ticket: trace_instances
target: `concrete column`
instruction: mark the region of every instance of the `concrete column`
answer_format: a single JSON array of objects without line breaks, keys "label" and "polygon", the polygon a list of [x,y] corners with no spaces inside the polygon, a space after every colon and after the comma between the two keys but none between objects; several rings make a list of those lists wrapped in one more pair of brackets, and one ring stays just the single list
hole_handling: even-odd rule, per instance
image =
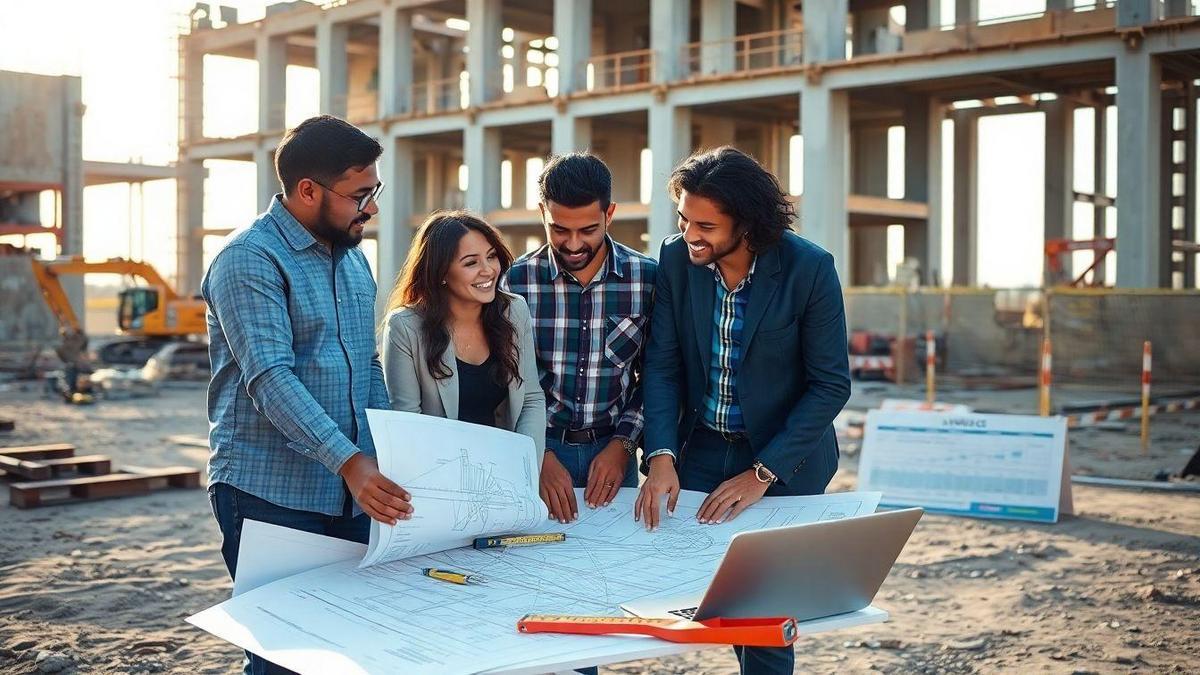
[{"label": "concrete column", "polygon": [[906,16],[905,32],[925,30],[939,25],[937,18],[940,13],[940,0],[905,0]]},{"label": "concrete column", "polygon": [[768,143],[771,153],[771,170],[776,176],[781,186],[785,192],[789,191],[790,179],[791,146],[790,140],[793,133],[793,129],[790,124],[776,124],[771,126],[768,135]]},{"label": "concrete column", "polygon": [[1166,0],[1164,7],[1164,18],[1183,17],[1189,15],[1191,7],[1191,0]]},{"label": "concrete column", "polygon": [[527,178],[526,163],[527,159],[526,155],[519,153],[514,153],[509,156],[509,160],[511,164],[511,209],[526,209],[526,184]]},{"label": "concrete column", "polygon": [[649,147],[651,151],[651,198],[649,206],[648,230],[649,240],[647,248],[655,256],[663,239],[677,232],[677,219],[675,203],[667,192],[666,187],[669,177],[676,165],[686,157],[691,148],[691,112],[689,108],[656,102],[650,106],[648,127]]},{"label": "concrete column", "polygon": [[502,94],[501,60],[499,52],[501,44],[501,2],[497,0],[467,0],[466,8],[467,20],[470,24],[467,39],[468,52],[467,59],[469,78],[470,106],[477,106],[496,99]]},{"label": "concrete column", "polygon": [[[658,83],[666,83],[676,79],[682,74],[681,61],[683,46],[689,41],[690,27],[690,0],[650,0],[650,37],[651,47],[654,51],[654,69],[652,80]],[[657,251],[653,236],[651,250]]]},{"label": "concrete column", "polygon": [[923,284],[939,285],[943,273],[941,269],[941,173],[942,148],[941,139],[942,108],[935,100],[913,99],[906,104],[904,109],[905,131],[905,200],[927,203],[929,215],[925,224],[905,224],[904,257],[919,260]]},{"label": "concrete column", "polygon": [[603,159],[609,167],[612,174],[613,198],[615,202],[637,204],[640,196],[640,156],[642,145],[638,136],[632,133],[616,133],[604,139],[608,151]]},{"label": "concrete column", "polygon": [[[1185,89],[1186,100],[1184,104],[1185,116],[1185,153],[1183,167],[1183,173],[1187,178],[1184,192],[1185,196],[1183,226],[1179,238],[1187,242],[1195,242],[1197,230],[1197,192],[1195,179],[1197,175],[1197,128],[1196,121],[1197,115],[1196,92],[1193,84],[1188,84]],[[1196,288],[1197,255],[1185,254],[1183,260],[1183,288],[1188,289]]]},{"label": "concrete column", "polygon": [[258,133],[263,134],[272,134],[283,131],[285,127],[287,47],[286,36],[271,36],[264,32],[256,36],[255,48],[259,71],[258,106]]},{"label": "concrete column", "polygon": [[[183,61],[183,72],[179,74],[179,85],[181,90],[182,120],[182,140],[186,144],[203,138],[203,95],[204,67],[203,54],[186,46]],[[187,40],[187,36],[181,36],[181,40]]]},{"label": "concrete column", "polygon": [[976,23],[979,19],[979,0],[955,0],[955,23],[959,26]]},{"label": "concrete column", "polygon": [[[1046,240],[1054,238],[1073,238],[1074,176],[1074,105],[1064,97],[1048,103],[1045,115],[1045,151],[1044,236]],[[1071,256],[1063,256],[1064,273],[1068,276],[1072,276]]]},{"label": "concrete column", "polygon": [[888,31],[890,21],[889,8],[885,7],[877,9],[863,9],[854,13],[853,50],[854,55],[889,53],[897,50],[896,42]]},{"label": "concrete column", "polygon": [[[1094,124],[1093,152],[1094,162],[1094,195],[1105,195],[1107,182],[1107,107],[1103,105],[1098,105],[1093,108],[1095,117]],[[1096,202],[1093,206],[1093,238],[1102,238],[1107,237],[1107,207]],[[1095,282],[1100,285],[1105,284],[1106,274],[1106,265],[1100,265],[1094,271]]]},{"label": "concrete column", "polygon": [[412,14],[410,10],[403,10],[394,5],[385,5],[380,14],[379,87],[378,103],[380,119],[384,119],[409,112],[411,108],[411,94],[412,90],[415,46],[412,25]]},{"label": "concrete column", "polygon": [[850,273],[847,197],[849,193],[849,94],[845,91],[836,91],[820,86],[810,86],[801,96],[801,133],[804,139],[804,154],[803,161],[805,186],[801,210],[801,234],[832,253],[842,284],[847,284]]},{"label": "concrete column", "polygon": [[1117,5],[1117,19],[1118,27],[1126,27],[1142,25],[1155,21],[1158,15],[1158,0],[1121,0]]},{"label": "concrete column", "polygon": [[470,124],[464,129],[464,160],[468,170],[468,186],[465,203],[467,208],[481,215],[500,207],[500,183],[501,137],[499,128],[487,127],[477,124]]},{"label": "concrete column", "polygon": [[727,145],[735,145],[735,120],[722,116],[695,116],[694,120],[700,131],[700,148],[709,149]]},{"label": "concrete column", "polygon": [[176,264],[176,291],[182,294],[194,294],[199,292],[203,271],[203,255],[201,234],[204,214],[203,204],[205,172],[202,161],[181,159],[179,165],[177,184]]},{"label": "concrete column", "polygon": [[[887,197],[888,175],[888,130],[886,126],[874,125],[870,126],[852,125],[850,132],[851,161],[850,166],[851,174],[850,193],[882,197]],[[886,285],[888,280],[887,257],[887,227],[853,224],[849,229],[852,257],[850,280],[853,285]]]},{"label": "concrete column", "polygon": [[397,138],[389,143],[385,140],[385,149],[380,159],[381,179],[387,187],[379,202],[378,233],[377,283],[380,289],[376,299],[377,315],[381,317],[387,296],[406,258],[412,240],[413,232],[410,221],[414,211],[414,157],[413,140],[406,138]]},{"label": "concrete column", "polygon": [[978,239],[977,202],[978,178],[978,116],[968,110],[958,112],[954,119],[954,128],[953,243],[953,268],[952,281],[953,285],[977,286],[978,265],[977,260]]},{"label": "concrete column", "polygon": [[319,109],[323,113],[345,118],[347,110],[348,86],[348,25],[324,20],[317,25],[316,61],[319,72]]},{"label": "concrete column", "polygon": [[1170,223],[1163,223],[1160,192],[1161,166],[1161,64],[1147,51],[1140,49],[1134,51],[1123,50],[1119,55],[1116,63],[1117,102],[1117,151],[1119,159],[1117,167],[1117,285],[1123,287],[1157,287],[1170,285],[1170,239],[1164,236]]},{"label": "concrete column", "polygon": [[584,151],[590,149],[592,142],[592,126],[590,118],[576,117],[566,113],[558,113],[552,119],[552,129],[551,148],[552,154],[564,154],[577,151]]},{"label": "concrete column", "polygon": [[253,156],[256,167],[256,206],[260,213],[269,207],[271,198],[282,190],[274,165],[274,144],[265,143],[256,149]]},{"label": "concrete column", "polygon": [[1062,11],[1070,9],[1074,7],[1073,0],[1046,0],[1046,11]]},{"label": "concrete column", "polygon": [[[700,0],[700,41],[704,44],[699,55],[700,61],[700,71],[705,74],[725,73],[735,70],[735,45],[733,40],[736,35],[736,0]],[[689,67],[690,63],[683,66]]]},{"label": "concrete column", "polygon": [[[83,197],[84,187],[82,145],[84,105],[82,98],[82,80],[78,77],[63,77],[63,125],[61,132],[63,138],[61,224],[63,235],[61,254],[66,255],[80,255],[84,254]],[[62,281],[63,289],[76,313],[81,326],[86,331],[84,283],[82,276]]]},{"label": "concrete column", "polygon": [[431,212],[439,209],[446,208],[446,185],[447,165],[445,153],[430,151],[425,158],[425,199],[426,211]]},{"label": "concrete column", "polygon": [[807,2],[804,7],[804,57],[806,62],[813,63],[845,59],[845,39],[849,16],[848,0],[825,0],[821,2]]},{"label": "concrete column", "polygon": [[[584,89],[586,85],[585,61],[591,56],[591,38],[592,0],[554,0],[554,33],[559,39],[558,53],[559,57],[559,94],[565,94]],[[524,80],[524,72],[520,77]]]}]

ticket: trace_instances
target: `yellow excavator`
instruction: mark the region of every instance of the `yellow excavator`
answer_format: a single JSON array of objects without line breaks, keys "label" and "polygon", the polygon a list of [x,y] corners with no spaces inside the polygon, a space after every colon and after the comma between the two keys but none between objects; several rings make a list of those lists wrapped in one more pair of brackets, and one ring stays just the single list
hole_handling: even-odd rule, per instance
[{"label": "yellow excavator", "polygon": [[206,334],[205,303],[201,298],[180,296],[152,266],[146,263],[115,258],[103,261],[90,261],[77,256],[48,261],[32,259],[33,274],[51,311],[59,322],[62,341],[57,350],[67,369],[68,390],[75,392],[78,369],[86,369],[87,338],[61,284],[61,277],[92,274],[114,274],[141,279],[145,285],[130,286],[119,292],[117,323],[120,333],[127,338],[108,343],[97,352],[99,362],[109,365],[141,366],[153,354],[167,344]]}]

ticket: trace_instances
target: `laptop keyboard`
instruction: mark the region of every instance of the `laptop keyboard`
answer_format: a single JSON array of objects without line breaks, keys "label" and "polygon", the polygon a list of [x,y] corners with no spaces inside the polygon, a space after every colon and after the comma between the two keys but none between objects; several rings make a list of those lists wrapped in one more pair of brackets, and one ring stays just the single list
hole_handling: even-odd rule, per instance
[{"label": "laptop keyboard", "polygon": [[692,620],[697,612],[698,606],[689,608],[674,610],[670,610],[669,613],[679,616],[685,619]]}]

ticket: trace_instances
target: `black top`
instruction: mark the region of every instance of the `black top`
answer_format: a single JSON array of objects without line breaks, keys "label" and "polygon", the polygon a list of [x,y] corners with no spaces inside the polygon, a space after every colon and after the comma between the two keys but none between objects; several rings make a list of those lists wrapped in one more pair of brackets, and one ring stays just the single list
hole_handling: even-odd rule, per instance
[{"label": "black top", "polygon": [[507,397],[507,389],[496,384],[493,373],[497,363],[493,353],[480,365],[471,364],[456,358],[459,378],[459,420],[472,423],[496,427],[496,409]]}]

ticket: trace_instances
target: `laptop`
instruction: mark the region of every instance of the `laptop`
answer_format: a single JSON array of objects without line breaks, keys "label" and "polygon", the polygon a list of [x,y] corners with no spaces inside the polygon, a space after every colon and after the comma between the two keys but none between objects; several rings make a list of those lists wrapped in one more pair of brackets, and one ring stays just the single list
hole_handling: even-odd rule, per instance
[{"label": "laptop", "polygon": [[868,607],[924,512],[918,507],[843,519],[738,533],[733,537],[710,584],[701,597],[696,595],[667,598],[645,598],[621,604],[621,608],[636,617],[685,619],[789,617],[803,621],[856,611]]}]

